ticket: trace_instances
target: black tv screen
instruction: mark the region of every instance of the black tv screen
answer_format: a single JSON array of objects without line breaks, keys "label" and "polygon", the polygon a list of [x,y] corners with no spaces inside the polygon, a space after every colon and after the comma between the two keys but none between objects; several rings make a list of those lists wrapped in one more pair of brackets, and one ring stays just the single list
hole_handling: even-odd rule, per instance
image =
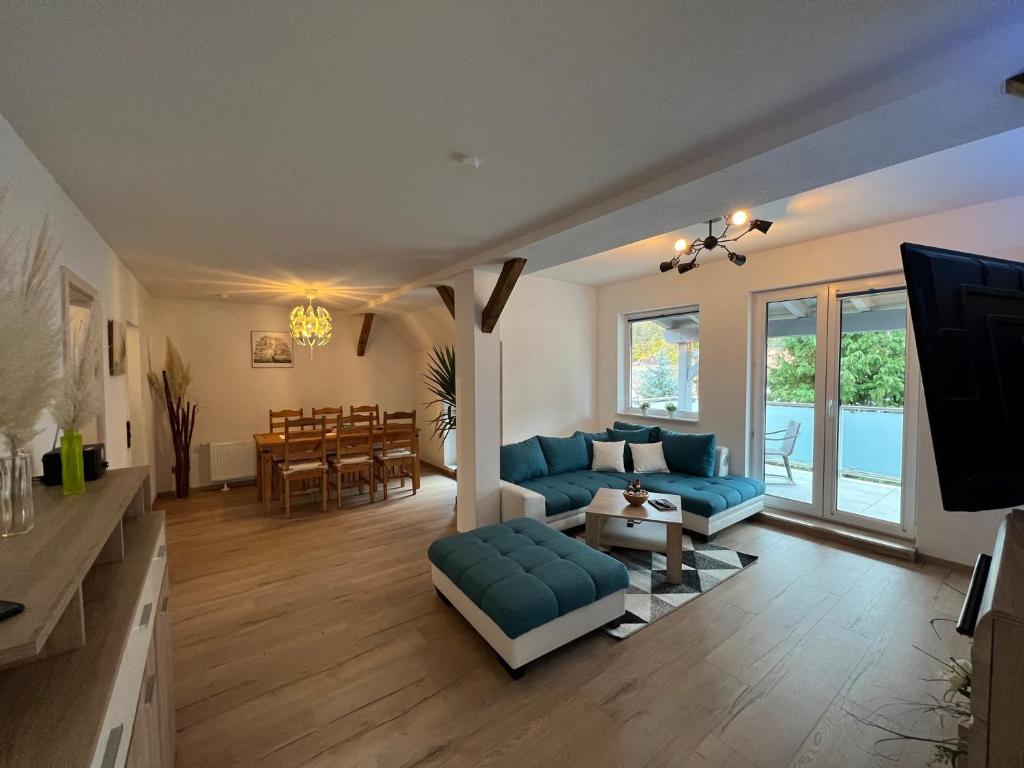
[{"label": "black tv screen", "polygon": [[1024,503],[1024,264],[933,247],[904,243],[901,250],[943,505],[947,510],[970,511],[1006,508]]}]

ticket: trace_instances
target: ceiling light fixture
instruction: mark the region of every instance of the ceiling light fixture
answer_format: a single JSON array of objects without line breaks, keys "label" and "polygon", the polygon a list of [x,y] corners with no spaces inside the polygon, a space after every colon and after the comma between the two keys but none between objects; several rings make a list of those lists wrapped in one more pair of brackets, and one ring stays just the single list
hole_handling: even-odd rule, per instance
[{"label": "ceiling light fixture", "polygon": [[317,290],[308,288],[305,292],[308,302],[307,306],[298,305],[291,311],[289,323],[293,339],[301,346],[308,346],[310,350],[310,355],[312,359],[314,347],[321,347],[325,345],[331,340],[332,332],[332,320],[328,311],[322,306],[314,307],[313,301],[317,296]]},{"label": "ceiling light fixture", "polygon": [[[747,260],[746,256],[732,251],[727,244],[735,242],[753,230],[766,234],[773,224],[772,220],[750,219],[746,210],[737,210],[724,217],[725,226],[717,236],[713,234],[713,225],[724,220],[720,217],[711,219],[705,222],[708,227],[708,235],[691,243],[684,238],[677,239],[674,244],[676,255],[670,260],[662,262],[659,266],[660,271],[664,273],[677,269],[681,275],[698,267],[697,256],[704,250],[712,250],[719,247],[726,251],[729,261],[738,266],[743,266]],[[748,227],[741,233],[733,237],[727,237],[730,227],[744,225]],[[689,262],[682,262],[681,258],[684,254],[693,257]]]}]

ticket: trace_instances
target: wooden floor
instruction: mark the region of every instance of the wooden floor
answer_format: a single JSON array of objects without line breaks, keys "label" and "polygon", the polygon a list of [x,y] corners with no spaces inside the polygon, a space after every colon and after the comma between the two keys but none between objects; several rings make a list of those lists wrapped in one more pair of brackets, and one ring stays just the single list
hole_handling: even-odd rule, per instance
[{"label": "wooden floor", "polygon": [[919,766],[927,761],[928,747],[882,747],[903,756],[896,763],[874,755],[876,740],[886,735],[855,722],[854,715],[933,734],[933,719],[898,703],[936,692],[933,663],[914,644],[940,657],[965,654],[966,646],[945,622],[934,633],[928,620],[957,614],[968,572],[891,561],[749,522],[719,535],[717,542],[761,557],[759,563],[624,642],[597,632],[531,665],[522,681],[511,682],[482,639],[433,593],[425,551],[430,541],[453,530],[454,482],[433,474],[415,498],[397,492],[388,503],[321,513],[315,504],[299,509],[291,520],[263,515],[252,487],[198,493],[185,502],[167,501],[177,710],[177,764],[186,768],[241,766],[684,766],[688,768]]}]

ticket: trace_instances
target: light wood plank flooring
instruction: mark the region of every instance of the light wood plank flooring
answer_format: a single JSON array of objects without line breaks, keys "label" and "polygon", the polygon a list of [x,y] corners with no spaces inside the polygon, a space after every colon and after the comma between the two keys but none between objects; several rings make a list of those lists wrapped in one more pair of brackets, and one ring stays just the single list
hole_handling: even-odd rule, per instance
[{"label": "light wood plank flooring", "polygon": [[934,665],[914,644],[938,656],[965,655],[967,647],[946,622],[933,631],[929,619],[955,617],[969,573],[965,570],[891,561],[755,523],[737,524],[716,541],[760,556],[759,564],[623,642],[595,633],[531,665],[522,681],[511,681],[482,640],[433,594],[425,551],[430,541],[453,530],[454,482],[429,474],[416,498],[397,491],[388,503],[320,513],[316,505],[301,506],[291,520],[263,515],[252,487],[198,493],[185,502],[161,501],[167,511],[173,621],[178,765],[189,768],[208,766],[681,766],[689,768],[925,765],[927,747],[887,747],[901,757],[894,763],[873,754],[881,733],[857,724],[853,715],[934,734],[933,720],[894,702],[922,698],[937,687],[919,679],[934,676]]}]

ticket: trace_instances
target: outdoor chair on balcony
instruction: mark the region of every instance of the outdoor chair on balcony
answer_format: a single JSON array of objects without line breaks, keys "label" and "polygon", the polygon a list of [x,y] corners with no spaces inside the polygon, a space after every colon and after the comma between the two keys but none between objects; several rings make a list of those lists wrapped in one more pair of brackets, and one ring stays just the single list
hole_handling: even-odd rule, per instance
[{"label": "outdoor chair on balcony", "polygon": [[[765,458],[772,457],[781,457],[789,483],[795,484],[790,463],[790,457],[794,450],[796,441],[800,434],[801,426],[800,422],[790,419],[786,428],[766,433],[764,454]],[[770,443],[778,443],[778,446],[771,446]]]}]

